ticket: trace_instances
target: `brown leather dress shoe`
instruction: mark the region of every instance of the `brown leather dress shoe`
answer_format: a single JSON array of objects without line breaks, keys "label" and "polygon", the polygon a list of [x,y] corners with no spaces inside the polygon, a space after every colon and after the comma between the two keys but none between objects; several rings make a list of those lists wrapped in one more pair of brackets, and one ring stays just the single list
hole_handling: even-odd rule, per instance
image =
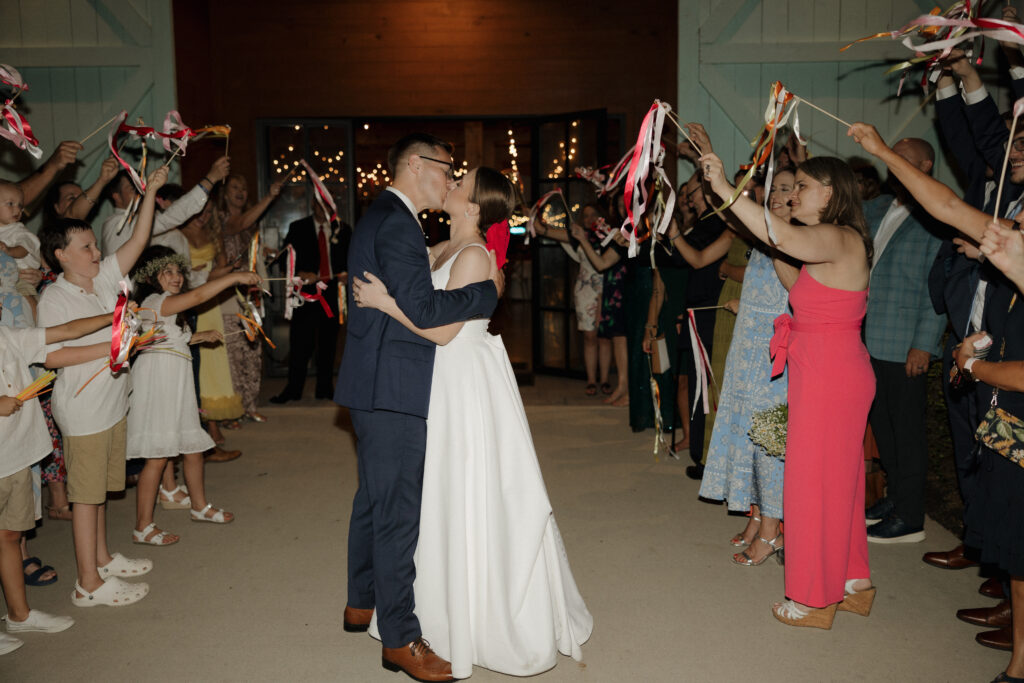
[{"label": "brown leather dress shoe", "polygon": [[963,543],[952,550],[943,552],[928,552],[923,555],[922,560],[926,563],[932,566],[945,569],[962,569],[976,565],[978,563],[964,556],[965,549]]},{"label": "brown leather dress shoe", "polygon": [[979,589],[979,594],[992,598],[1002,600],[1006,598],[1001,581],[994,577],[985,580]]},{"label": "brown leather dress shoe", "polygon": [[233,450],[229,451],[223,449],[218,446],[216,446],[204,454],[204,458],[206,462],[226,462],[236,459],[242,455],[241,450]]},{"label": "brown leather dress shoe", "polygon": [[1012,616],[1011,603],[1007,600],[993,607],[987,608],[963,609],[957,611],[956,615],[958,619],[977,626],[985,626],[993,628],[1000,628],[1012,625]]},{"label": "brown leather dress shoe", "polygon": [[344,611],[343,624],[344,630],[348,632],[364,632],[368,630],[374,610],[372,609],[362,609],[346,606]]},{"label": "brown leather dress shoe", "polygon": [[442,682],[455,680],[452,675],[450,663],[435,654],[424,639],[420,637],[405,646],[397,648],[390,648],[384,647],[382,651],[382,664],[385,669],[396,672],[403,671],[415,680],[423,682]]},{"label": "brown leather dress shoe", "polygon": [[1007,626],[998,630],[982,632],[976,635],[976,641],[983,646],[1006,651],[1012,651],[1013,640],[1012,627]]}]

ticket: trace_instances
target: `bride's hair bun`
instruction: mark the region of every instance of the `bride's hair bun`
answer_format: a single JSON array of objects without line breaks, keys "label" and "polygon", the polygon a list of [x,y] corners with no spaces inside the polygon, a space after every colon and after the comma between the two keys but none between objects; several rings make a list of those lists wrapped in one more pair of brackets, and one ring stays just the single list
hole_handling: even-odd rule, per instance
[{"label": "bride's hair bun", "polygon": [[511,215],[515,207],[515,192],[511,183],[503,174],[496,170],[488,167],[480,167],[476,169],[474,186],[470,201],[480,207],[479,226],[483,232],[492,225],[508,219]]}]

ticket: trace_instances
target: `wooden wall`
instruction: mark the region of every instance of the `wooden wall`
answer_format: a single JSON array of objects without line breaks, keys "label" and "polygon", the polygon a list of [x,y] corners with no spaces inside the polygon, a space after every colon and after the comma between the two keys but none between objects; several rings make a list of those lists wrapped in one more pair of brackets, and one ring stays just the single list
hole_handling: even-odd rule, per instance
[{"label": "wooden wall", "polygon": [[[896,135],[929,139],[939,152],[935,175],[945,183],[955,183],[955,177],[938,144],[931,103],[917,113],[923,99],[919,85],[922,69],[911,71],[900,98],[896,97],[898,77],[884,75],[890,64],[912,55],[908,49],[888,38],[862,43],[840,54],[839,47],[866,35],[896,29],[939,4],[926,0],[679,0],[679,87],[682,118],[707,123],[715,147],[729,168],[750,160],[750,141],[761,128],[771,82],[780,79],[786,87],[849,122],[872,122],[891,143]],[[800,126],[813,154],[847,156],[864,153],[861,148],[846,138],[846,128],[803,104],[800,108]],[[997,45],[987,45],[986,64],[994,65]],[[689,174],[693,167],[683,162],[679,173]]]},{"label": "wooden wall", "polygon": [[[463,115],[534,115],[600,108],[626,116],[627,131],[635,131],[653,98],[676,99],[676,2],[672,0],[634,0],[627,8],[615,0],[387,0],[296,1],[285,3],[262,0],[174,0],[174,12],[178,97],[185,121],[228,123],[233,127],[231,147],[234,169],[254,178],[256,172],[254,119],[265,117],[377,116],[424,117]],[[185,163],[186,179],[198,179],[209,161],[198,148]]]},{"label": "wooden wall", "polygon": [[[18,107],[28,119],[43,148],[43,160],[37,161],[5,140],[0,141],[0,178],[21,179],[46,159],[60,140],[80,139],[122,109],[128,110],[132,122],[138,115],[159,127],[166,112],[175,106],[170,0],[0,0],[0,62],[17,67],[30,89],[19,98]],[[68,176],[82,184],[92,183],[105,156],[106,134],[98,134],[88,142],[77,167],[69,170]],[[36,220],[29,227],[38,228]]]}]

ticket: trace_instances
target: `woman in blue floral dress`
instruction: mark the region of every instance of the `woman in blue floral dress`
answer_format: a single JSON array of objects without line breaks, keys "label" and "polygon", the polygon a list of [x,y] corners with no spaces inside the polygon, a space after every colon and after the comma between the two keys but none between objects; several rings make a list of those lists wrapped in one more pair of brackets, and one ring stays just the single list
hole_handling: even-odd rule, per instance
[{"label": "woman in blue floral dress", "polygon": [[[736,547],[750,546],[733,556],[734,563],[750,566],[759,565],[783,546],[780,530],[782,512],[783,460],[768,455],[750,441],[748,434],[753,414],[787,401],[787,379],[785,374],[772,381],[769,343],[774,331],[773,320],[787,310],[788,292],[775,272],[772,255],[756,248],[752,253],[746,270],[734,332],[727,358],[717,416],[708,451],[705,471],[700,490],[701,497],[727,501],[729,511],[752,512],[745,529],[730,541]],[[791,210],[785,200],[793,190],[794,174],[790,169],[775,172],[769,197],[771,211],[777,216],[787,219]]]}]

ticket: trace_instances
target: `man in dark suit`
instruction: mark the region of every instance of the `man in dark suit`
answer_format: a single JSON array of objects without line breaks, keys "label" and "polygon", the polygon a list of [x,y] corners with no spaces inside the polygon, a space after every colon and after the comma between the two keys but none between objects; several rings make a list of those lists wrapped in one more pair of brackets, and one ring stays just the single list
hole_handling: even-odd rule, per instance
[{"label": "man in dark suit", "polygon": [[383,666],[394,671],[402,670],[418,680],[452,681],[450,664],[433,653],[423,639],[414,610],[414,553],[417,546],[428,411],[435,346],[379,311],[356,306],[361,275],[371,273],[379,277],[412,323],[422,329],[490,315],[497,303],[504,280],[492,262],[492,280],[449,291],[433,289],[425,239],[417,217],[421,210],[441,208],[449,190],[454,188],[452,146],[430,135],[414,134],[400,139],[388,153],[388,163],[395,181],[374,202],[356,225],[349,251],[348,270],[352,275],[347,336],[334,401],[349,408],[357,439],[359,486],[353,502],[348,545],[348,599],[343,622],[347,631],[366,631],[375,607],[383,649]]},{"label": "man in dark suit", "polygon": [[317,282],[324,282],[328,287],[320,293],[332,312],[331,318],[319,301],[308,301],[293,311],[289,332],[289,362],[288,381],[283,391],[269,400],[273,403],[282,404],[302,397],[309,361],[315,349],[317,370],[315,395],[317,399],[330,399],[333,395],[332,378],[339,326],[338,309],[338,287],[347,281],[347,254],[351,233],[349,227],[339,223],[332,226],[319,202],[314,202],[313,215],[291,223],[283,247],[291,245],[295,251],[296,275],[306,283],[301,290],[308,295],[317,295]]}]

